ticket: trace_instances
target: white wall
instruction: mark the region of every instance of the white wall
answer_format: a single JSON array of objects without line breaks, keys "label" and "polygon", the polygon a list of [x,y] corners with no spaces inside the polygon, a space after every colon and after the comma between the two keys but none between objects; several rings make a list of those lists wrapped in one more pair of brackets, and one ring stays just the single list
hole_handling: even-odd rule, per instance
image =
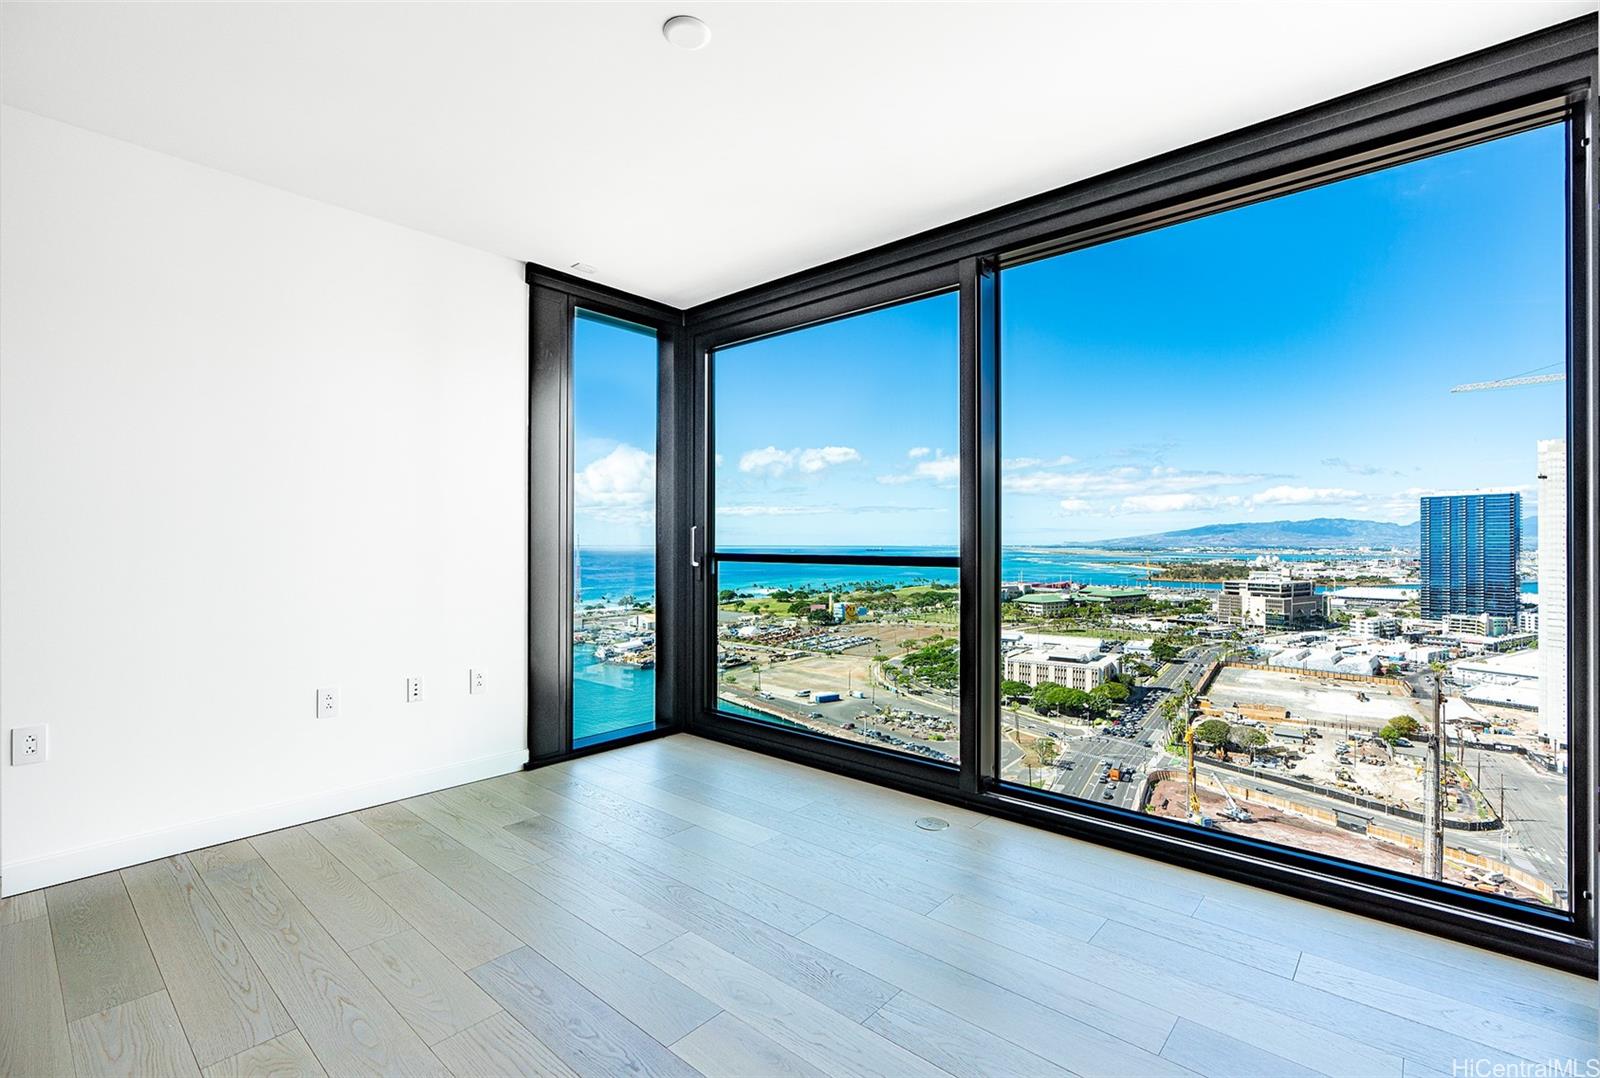
[{"label": "white wall", "polygon": [[[527,303],[519,264],[6,107],[0,117],[0,727],[49,723],[50,760],[37,766],[0,766],[0,877],[6,894],[509,770],[524,761]],[[314,691],[339,687],[342,716],[316,720]],[[424,702],[404,703],[404,678],[424,677]],[[469,666],[487,670],[487,693],[467,694]]]}]

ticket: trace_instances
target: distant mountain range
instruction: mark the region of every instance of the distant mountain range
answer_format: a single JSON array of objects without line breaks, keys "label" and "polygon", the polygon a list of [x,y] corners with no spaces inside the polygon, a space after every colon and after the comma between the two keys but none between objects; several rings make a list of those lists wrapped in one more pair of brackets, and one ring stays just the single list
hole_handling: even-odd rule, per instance
[{"label": "distant mountain range", "polygon": [[1215,549],[1287,549],[1298,550],[1366,547],[1385,549],[1416,549],[1418,544],[1418,523],[1408,525],[1344,518],[1315,518],[1305,520],[1219,524],[1108,540],[1086,545],[1163,550],[1186,548]]},{"label": "distant mountain range", "polygon": [[[1082,544],[1086,546],[1162,550],[1184,549],[1319,550],[1360,548],[1416,550],[1418,546],[1418,521],[1406,525],[1346,518],[1314,518],[1305,520],[1216,524],[1180,530],[1125,537]],[[1535,549],[1537,544],[1537,517],[1529,516],[1522,521],[1522,545],[1525,550]]]}]

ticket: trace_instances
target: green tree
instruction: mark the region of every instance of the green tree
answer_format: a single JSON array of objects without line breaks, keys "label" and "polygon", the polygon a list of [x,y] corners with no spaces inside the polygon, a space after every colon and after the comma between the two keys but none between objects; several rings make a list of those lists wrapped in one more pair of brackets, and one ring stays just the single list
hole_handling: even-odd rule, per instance
[{"label": "green tree", "polygon": [[1014,680],[1002,680],[999,687],[1001,698],[1015,700],[1029,698],[1032,693],[1032,687],[1023,682]]},{"label": "green tree", "polygon": [[1159,707],[1159,712],[1168,727],[1170,744],[1182,746],[1188,722],[1187,708],[1184,701],[1175,695],[1169,695],[1163,699]]},{"label": "green tree", "polygon": [[738,593],[732,589],[724,589],[719,592],[718,598],[720,603],[729,603],[738,597]]},{"label": "green tree", "polygon": [[1199,724],[1195,730],[1195,740],[1216,749],[1220,758],[1225,757],[1230,731],[1229,725],[1221,719],[1207,719]]},{"label": "green tree", "polygon": [[[825,607],[821,609],[810,609],[805,612],[805,616],[810,623],[827,626],[835,623],[832,611]],[[808,604],[795,604],[799,605],[810,605]]]},{"label": "green tree", "polygon": [[1151,652],[1152,658],[1158,662],[1163,663],[1171,662],[1178,658],[1181,651],[1181,644],[1170,637],[1162,637],[1155,640],[1152,645]]},{"label": "green tree", "polygon": [[1061,754],[1056,740],[1050,738],[1040,738],[1034,742],[1033,751],[1037,756],[1042,766],[1051,766]]},{"label": "green tree", "polygon": [[1421,723],[1414,717],[1408,714],[1401,714],[1395,716],[1386,723],[1379,732],[1379,736],[1392,745],[1403,738],[1407,738],[1419,733],[1422,728]]},{"label": "green tree", "polygon": [[1041,714],[1051,715],[1061,713],[1065,708],[1069,698],[1068,694],[1075,691],[1054,683],[1046,682],[1035,687],[1032,692],[1032,706]]},{"label": "green tree", "polygon": [[1235,726],[1230,729],[1230,739],[1234,745],[1249,752],[1251,764],[1255,762],[1257,752],[1267,744],[1268,738],[1267,734],[1259,728],[1248,726]]},{"label": "green tree", "polygon": [[948,691],[955,688],[959,682],[959,652],[957,644],[943,637],[937,636],[927,641],[922,647],[908,653],[901,661],[912,671],[937,688]]},{"label": "green tree", "polygon": [[1092,690],[1093,695],[1112,703],[1124,702],[1130,695],[1130,691],[1127,686],[1117,681],[1105,681]]},{"label": "green tree", "polygon": [[1065,712],[1076,715],[1082,714],[1091,699],[1090,694],[1083,690],[1064,686],[1062,695],[1063,699],[1062,707]]}]

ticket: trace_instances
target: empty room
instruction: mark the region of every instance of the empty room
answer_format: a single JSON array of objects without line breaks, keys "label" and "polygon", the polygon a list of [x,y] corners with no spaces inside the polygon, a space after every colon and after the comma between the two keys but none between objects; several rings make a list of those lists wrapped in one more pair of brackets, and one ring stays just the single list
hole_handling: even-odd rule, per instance
[{"label": "empty room", "polygon": [[1600,170],[1596,0],[1084,0],[1080,2],[229,2],[0,0],[0,1078],[434,1075],[458,1078],[1600,1078],[1596,887],[1600,678]]}]

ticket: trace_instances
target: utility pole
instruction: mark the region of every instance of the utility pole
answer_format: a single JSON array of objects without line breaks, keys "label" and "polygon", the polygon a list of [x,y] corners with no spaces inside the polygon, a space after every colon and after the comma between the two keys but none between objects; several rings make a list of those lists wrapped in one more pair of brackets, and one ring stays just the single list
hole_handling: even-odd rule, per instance
[{"label": "utility pole", "polygon": [[1435,880],[1443,880],[1444,845],[1443,832],[1442,776],[1443,735],[1441,690],[1439,673],[1436,669],[1433,673],[1431,700],[1432,735],[1426,763],[1424,812],[1425,820],[1424,877]]}]

